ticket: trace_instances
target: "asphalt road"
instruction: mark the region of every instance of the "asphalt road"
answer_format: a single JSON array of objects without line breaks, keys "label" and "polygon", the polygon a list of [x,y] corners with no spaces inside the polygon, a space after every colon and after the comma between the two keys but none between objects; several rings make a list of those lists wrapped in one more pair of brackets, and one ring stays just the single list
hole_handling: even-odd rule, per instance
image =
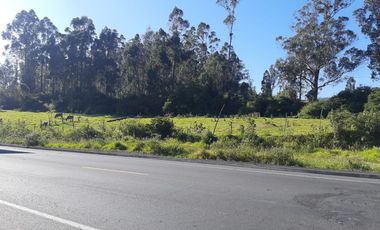
[{"label": "asphalt road", "polygon": [[84,229],[88,230],[103,229],[240,229],[371,229],[380,230],[380,180],[322,175],[236,167],[160,160],[49,151],[4,147],[0,147],[0,229]]}]

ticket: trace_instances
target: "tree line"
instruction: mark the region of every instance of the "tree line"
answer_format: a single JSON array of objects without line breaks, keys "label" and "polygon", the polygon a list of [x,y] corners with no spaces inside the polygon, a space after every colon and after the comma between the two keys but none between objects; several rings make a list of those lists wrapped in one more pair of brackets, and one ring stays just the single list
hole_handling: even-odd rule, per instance
[{"label": "tree line", "polygon": [[[251,83],[248,72],[233,48],[234,26],[236,20],[235,11],[239,0],[219,0],[216,2],[226,10],[227,15],[224,21],[228,29],[229,42],[222,42],[206,22],[193,26],[185,19],[183,10],[175,7],[168,17],[169,28],[156,31],[149,29],[142,35],[137,34],[132,39],[128,40],[116,30],[104,27],[98,35],[92,20],[85,16],[72,19],[69,26],[61,33],[48,17],[40,19],[33,10],[19,12],[2,34],[2,38],[7,41],[4,54],[7,60],[0,65],[0,104],[6,108],[19,108],[29,110],[53,109],[59,111],[140,115],[179,114],[218,114],[223,106],[225,114],[247,113],[257,111],[269,106],[275,107],[278,114],[296,112],[302,107],[302,100],[305,96],[310,102],[317,101],[319,92],[326,86],[340,81],[364,61],[369,60],[369,67],[372,71],[372,78],[378,78],[380,71],[380,22],[380,3],[376,0],[365,0],[362,8],[355,11],[354,14],[363,32],[371,42],[366,50],[361,50],[352,46],[357,34],[346,27],[350,17],[342,16],[341,12],[352,4],[352,0],[310,0],[297,12],[293,27],[294,35],[290,37],[279,37],[278,39],[287,54],[285,58],[280,59],[264,73],[261,92],[257,93]],[[273,92],[275,86],[280,86],[280,93],[274,97]]]}]

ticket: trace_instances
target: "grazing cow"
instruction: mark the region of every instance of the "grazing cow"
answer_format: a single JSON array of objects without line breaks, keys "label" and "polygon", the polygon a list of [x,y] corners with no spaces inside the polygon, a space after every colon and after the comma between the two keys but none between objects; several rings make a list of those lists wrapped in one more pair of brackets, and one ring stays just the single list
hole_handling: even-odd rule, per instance
[{"label": "grazing cow", "polygon": [[63,113],[56,113],[54,118],[63,118]]},{"label": "grazing cow", "polygon": [[40,123],[40,128],[46,128],[47,127],[49,123],[46,121]]},{"label": "grazing cow", "polygon": [[66,121],[70,121],[68,120],[73,121],[74,121],[74,116],[73,115],[69,115],[66,117]]}]

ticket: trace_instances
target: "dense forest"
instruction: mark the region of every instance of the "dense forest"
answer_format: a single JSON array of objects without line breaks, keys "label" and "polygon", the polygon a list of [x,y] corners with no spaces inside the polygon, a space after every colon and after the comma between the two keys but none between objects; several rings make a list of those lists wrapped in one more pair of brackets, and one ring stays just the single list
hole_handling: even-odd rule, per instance
[{"label": "dense forest", "polygon": [[[318,102],[318,94],[325,86],[347,80],[347,90],[339,94],[349,98],[359,93],[364,99],[360,107],[362,111],[368,95],[375,89],[362,88],[355,91],[355,80],[345,76],[364,62],[369,63],[368,67],[372,70],[372,78],[378,78],[380,70],[380,2],[376,0],[365,0],[362,8],[355,11],[353,15],[342,16],[341,12],[351,5],[352,0],[310,0],[295,14],[295,22],[292,27],[294,34],[290,37],[278,37],[278,41],[287,53],[286,57],[277,60],[263,75],[261,92],[257,92],[251,83],[252,80],[233,46],[235,13],[239,0],[218,0],[217,4],[225,9],[227,14],[224,22],[228,29],[229,41],[223,43],[207,23],[203,22],[195,26],[185,19],[184,12],[175,6],[168,18],[169,29],[154,31],[149,29],[142,35],[138,34],[128,40],[116,30],[106,27],[97,35],[92,19],[84,16],[72,19],[69,26],[61,33],[48,17],[40,19],[33,10],[19,12],[2,33],[2,38],[7,41],[4,54],[5,60],[0,66],[0,105],[5,109],[17,109],[37,111],[53,110],[57,111],[85,113],[137,115],[190,114],[197,115],[218,114],[223,107],[223,114],[231,114],[259,112],[263,115],[281,116],[287,114],[297,114],[305,104],[304,98],[311,102]],[[351,46],[358,36],[346,26],[351,19],[356,20],[370,41],[367,50],[361,50]],[[274,87],[279,87],[279,92],[274,96]]]}]

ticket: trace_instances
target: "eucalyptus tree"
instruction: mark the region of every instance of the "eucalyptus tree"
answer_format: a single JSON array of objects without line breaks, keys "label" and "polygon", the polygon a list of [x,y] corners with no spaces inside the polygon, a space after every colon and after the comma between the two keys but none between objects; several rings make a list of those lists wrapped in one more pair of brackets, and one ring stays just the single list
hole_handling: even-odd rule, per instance
[{"label": "eucalyptus tree", "polygon": [[181,41],[183,40],[183,35],[186,30],[190,25],[188,21],[183,18],[184,12],[180,9],[175,6],[169,16],[169,29],[171,33],[171,36],[168,42],[168,52],[171,62],[172,69],[171,74],[170,88],[172,91],[174,90],[177,76],[176,77],[177,67],[182,60],[183,56],[183,49]]},{"label": "eucalyptus tree", "polygon": [[280,87],[280,95],[287,97],[293,100],[301,100],[305,90],[307,86],[306,83],[307,74],[305,72],[304,66],[298,62],[296,60],[294,57],[288,57],[285,59],[281,59],[277,60],[275,64],[271,68],[276,75],[277,75],[277,79]]},{"label": "eucalyptus tree", "polygon": [[146,63],[146,59],[145,50],[142,42],[139,35],[135,35],[135,37],[126,43],[123,54],[123,79],[124,81],[123,86],[126,94],[135,95],[139,96],[147,94]]},{"label": "eucalyptus tree", "polygon": [[370,40],[371,43],[369,44],[365,53],[369,58],[370,62],[369,67],[372,71],[372,78],[374,79],[380,76],[380,0],[364,0],[364,6],[361,8],[355,11],[355,15],[358,21],[362,31]]},{"label": "eucalyptus tree", "polygon": [[358,50],[351,47],[356,38],[355,32],[347,28],[348,17],[341,16],[341,12],[351,4],[352,0],[310,0],[296,13],[296,22],[292,27],[295,33],[292,37],[279,37],[278,39],[289,56],[304,67],[305,75],[303,79],[311,89],[307,94],[308,100],[313,101],[318,100],[318,94],[321,89],[330,84],[338,82],[343,78],[345,74],[355,69],[360,63],[362,59],[357,54]]},{"label": "eucalyptus tree", "polygon": [[276,82],[276,75],[277,74],[273,73],[273,66],[271,72],[267,70],[264,72],[262,81],[261,82],[261,95],[264,97],[272,97],[273,95],[273,90],[275,86]]},{"label": "eucalyptus tree", "polygon": [[345,90],[352,92],[355,90],[356,86],[356,82],[354,78],[355,77],[349,77],[347,80]]},{"label": "eucalyptus tree", "polygon": [[16,15],[15,19],[11,23],[7,25],[6,30],[2,34],[3,39],[8,41],[8,43],[5,47],[6,52],[13,57],[16,61],[17,68],[16,66],[17,71],[20,70],[20,82],[23,90],[27,92],[33,93],[36,89],[35,75],[36,75],[37,60],[36,53],[40,46],[40,43],[38,33],[40,20],[39,19],[33,10],[27,11],[23,10]]},{"label": "eucalyptus tree", "polygon": [[[39,21],[39,27],[38,36],[40,40],[40,46],[38,52],[36,54],[39,65],[38,70],[39,68],[39,89],[40,93],[46,93],[50,88],[56,86],[53,86],[54,82],[53,78],[55,78],[50,74],[55,71],[49,64],[52,58],[56,58],[51,52],[53,51],[52,42],[57,40],[57,37],[59,37],[59,33],[57,27],[53,24],[49,18],[45,17]],[[47,83],[47,86],[44,84]]]},{"label": "eucalyptus tree", "polygon": [[231,52],[232,48],[233,32],[234,26],[236,20],[235,13],[236,8],[240,0],[219,0],[215,1],[227,11],[227,16],[224,20],[224,24],[226,24],[228,28],[229,34],[228,54],[228,59],[230,59]]},{"label": "eucalyptus tree", "polygon": [[91,48],[92,57],[93,61],[93,65],[94,71],[96,75],[96,86],[98,91],[108,96],[117,96],[117,92],[119,91],[119,85],[117,84],[121,82],[122,62],[121,64],[122,56],[122,51],[124,47],[125,40],[123,36],[118,33],[117,30],[106,27],[102,29],[102,30],[98,38],[96,38]]},{"label": "eucalyptus tree", "polygon": [[69,81],[74,83],[73,88],[74,92],[80,93],[88,89],[93,83],[93,75],[90,68],[91,64],[91,48],[96,37],[95,28],[93,21],[89,18],[84,16],[72,19],[70,26],[64,30],[67,34],[65,35],[66,55],[68,60],[68,64],[70,77]]}]

